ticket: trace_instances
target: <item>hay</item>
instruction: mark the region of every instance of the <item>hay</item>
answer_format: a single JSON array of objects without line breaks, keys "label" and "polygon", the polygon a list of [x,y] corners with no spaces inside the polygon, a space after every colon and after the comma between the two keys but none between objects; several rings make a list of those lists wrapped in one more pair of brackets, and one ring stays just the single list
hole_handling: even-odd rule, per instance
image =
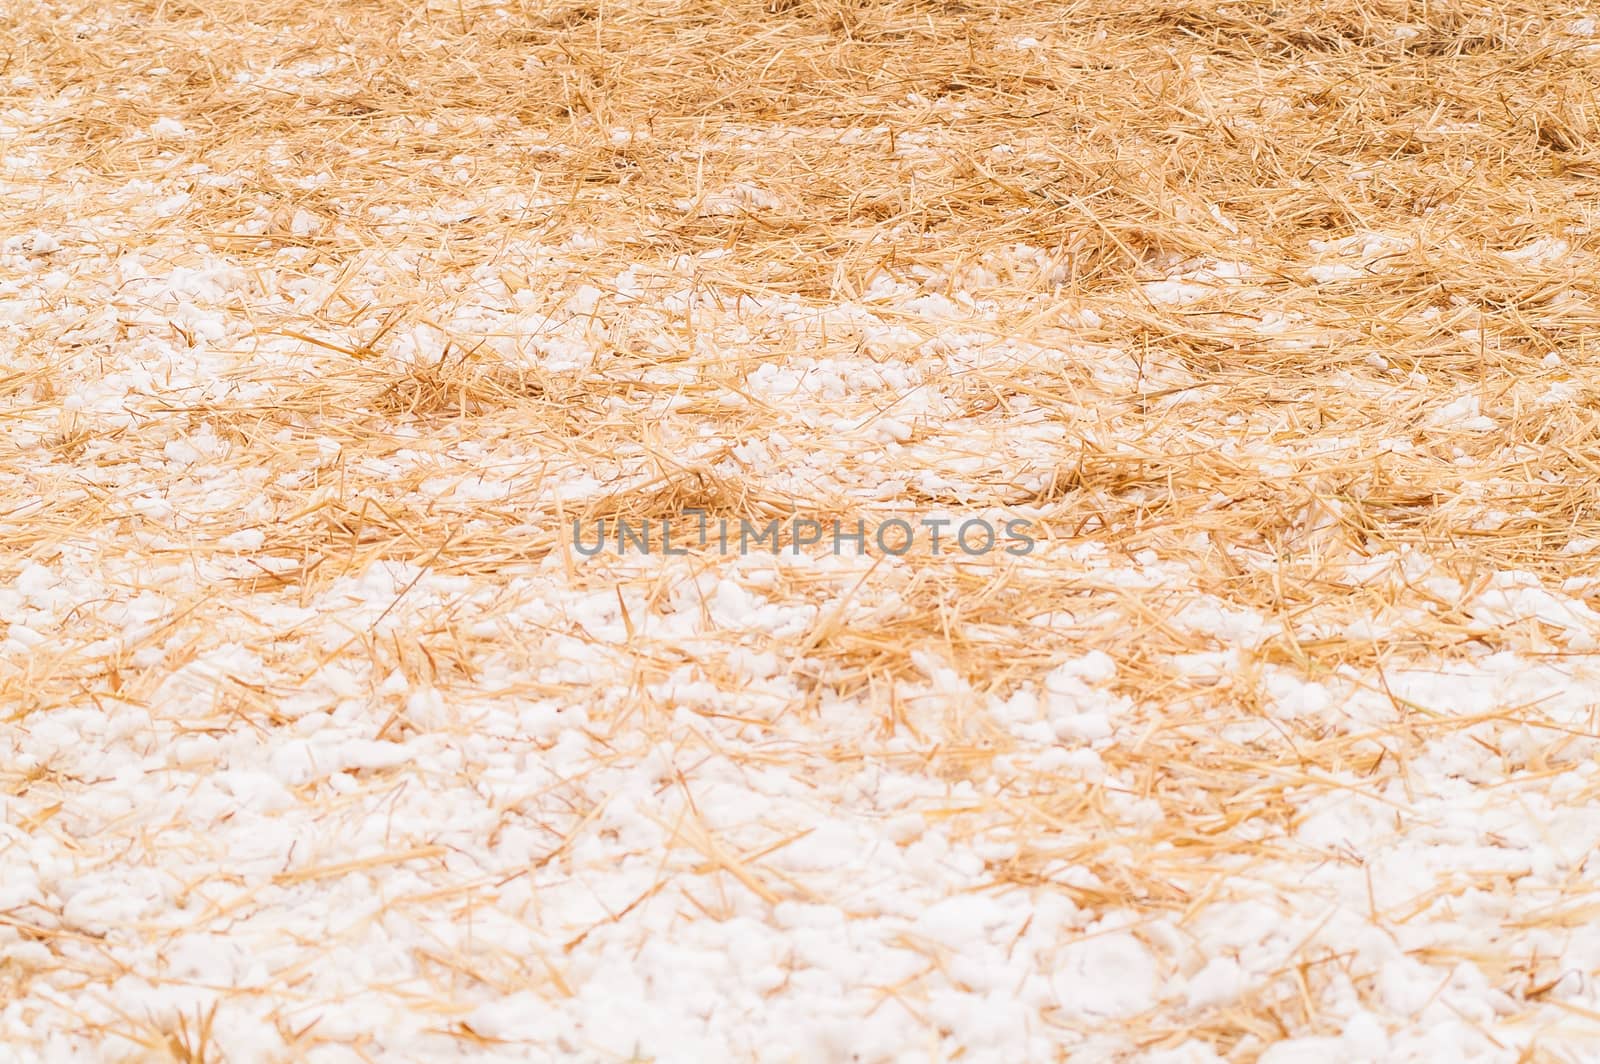
[{"label": "hay", "polygon": [[[10,429],[0,442],[4,811],[0,984],[6,1040],[56,1053],[244,1059],[340,1050],[353,1059],[528,1048],[603,1058],[997,1054],[1252,1060],[1286,1039],[1345,1055],[1585,1059],[1596,1035],[1589,851],[1600,839],[1594,781],[1600,455],[1589,335],[1600,321],[1594,215],[1600,148],[1592,19],[1539,4],[1339,0],[1303,10],[1208,0],[1131,4],[830,0],[634,3],[116,2],[81,8],[23,0],[0,14],[0,393]],[[571,525],[694,514],[884,521],[941,512],[1025,516],[1042,540],[1029,557],[909,554],[901,558],[574,555]],[[970,941],[922,914],[959,901],[975,907]],[[962,1001],[1010,1018],[988,1033]]]}]

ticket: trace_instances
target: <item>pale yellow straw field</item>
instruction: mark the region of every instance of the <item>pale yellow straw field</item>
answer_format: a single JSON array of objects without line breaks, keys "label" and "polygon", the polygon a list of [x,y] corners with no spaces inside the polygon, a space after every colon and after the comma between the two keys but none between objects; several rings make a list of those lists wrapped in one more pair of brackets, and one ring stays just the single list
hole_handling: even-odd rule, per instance
[{"label": "pale yellow straw field", "polygon": [[[1600,1061],[1600,612],[1600,12],[1556,3],[868,0],[604,0],[598,1],[10,0],[0,15],[0,1060],[882,1062]],[[588,550],[598,521],[866,524],[869,548]],[[935,551],[921,521],[1028,527],[1034,550]],[[869,531],[897,518],[919,532],[907,554],[881,550]]]}]

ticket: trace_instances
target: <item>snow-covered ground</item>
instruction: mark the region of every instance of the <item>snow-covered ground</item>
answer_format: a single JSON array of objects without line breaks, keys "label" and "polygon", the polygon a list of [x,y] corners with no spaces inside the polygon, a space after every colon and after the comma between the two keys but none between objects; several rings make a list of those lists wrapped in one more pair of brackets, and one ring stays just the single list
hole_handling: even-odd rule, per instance
[{"label": "snow-covered ground", "polygon": [[[1589,112],[1555,103],[1530,127],[1467,96],[1500,54],[1543,55],[1494,91],[1544,100],[1542,77],[1593,78],[1589,18],[1503,18],[1491,39],[1464,15],[1361,38],[1334,17],[1265,66],[1225,44],[1259,25],[1211,7],[1087,15],[1026,5],[979,14],[883,5],[528,9],[449,2],[407,13],[347,3],[22,5],[0,26],[0,640],[0,1059],[879,1061],[1600,1060],[1600,744],[1600,517],[1592,498],[1600,447],[1589,332],[1600,319],[1585,174]],[[821,542],[782,549],[588,550],[598,523],[704,520],[908,523],[920,536],[908,553]],[[931,550],[922,528],[1026,528],[1033,549]],[[1456,98],[1407,95],[1381,61],[1434,56]]]}]

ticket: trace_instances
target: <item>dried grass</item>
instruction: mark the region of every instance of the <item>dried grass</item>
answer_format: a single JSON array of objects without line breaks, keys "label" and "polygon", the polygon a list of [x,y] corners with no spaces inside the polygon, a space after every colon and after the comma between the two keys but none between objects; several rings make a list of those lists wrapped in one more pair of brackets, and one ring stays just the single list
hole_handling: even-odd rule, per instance
[{"label": "dried grass", "polygon": [[[3,204],[7,233],[58,232],[72,254],[155,248],[181,265],[208,247],[260,280],[260,301],[228,309],[261,344],[295,344],[299,372],[240,350],[235,374],[251,397],[171,396],[166,417],[215,427],[235,465],[266,470],[270,521],[221,512],[140,548],[150,560],[231,557],[225,538],[254,529],[263,543],[230,585],[195,589],[184,623],[221,624],[264,603],[305,603],[382,559],[493,583],[555,563],[571,519],[886,513],[935,502],[1028,507],[1061,547],[1097,543],[1122,564],[1166,567],[1147,589],[1046,563],[978,563],[915,555],[861,579],[854,605],[891,603],[876,620],[828,621],[845,584],[784,572],[770,596],[820,607],[811,632],[766,643],[812,691],[805,702],[704,719],[723,749],[758,758],[753,730],[812,717],[823,700],[858,697],[917,753],[816,743],[792,752],[795,771],[899,757],[952,781],[1007,775],[1002,797],[949,809],[948,830],[1016,840],[1018,854],[989,868],[993,889],[1060,889],[1081,907],[1183,916],[1215,900],[1215,882],[1246,867],[1283,883],[1330,855],[1293,841],[1297,805],[1353,771],[1378,787],[1445,728],[1557,727],[1532,707],[1478,720],[1396,701],[1392,719],[1367,730],[1278,720],[1247,743],[1231,725],[1268,721],[1263,669],[1382,687],[1384,675],[1512,650],[1530,656],[1571,654],[1559,629],[1476,622],[1461,606],[1498,571],[1530,572],[1551,589],[1600,576],[1600,554],[1564,549],[1600,537],[1590,334],[1599,320],[1594,230],[1599,65],[1546,4],[1353,0],[1285,7],[1189,0],[1134,4],[929,0],[677,0],[664,4],[125,2],[74,8],[22,0],[0,14],[0,109],[63,99],[55,120],[3,140],[6,153],[36,153],[36,195]],[[917,423],[900,469],[751,390],[757,367],[863,352],[891,367],[926,358],[838,324],[799,339],[762,307],[894,306],[872,286],[883,278],[985,301],[992,359],[925,361],[921,386],[960,402]],[[114,428],[67,416],[47,439],[0,443],[0,465],[18,492],[4,503],[2,573],[81,544],[158,531],[97,485],[166,442],[152,419]],[[1158,811],[1137,828],[1099,785],[1033,772],[979,709],[1092,646],[1111,655],[1135,717],[1104,757]],[[445,614],[390,639],[356,629],[331,659],[293,630],[261,649],[290,675],[348,658],[480,695],[485,662],[544,665],[527,632],[460,626]],[[1341,957],[1307,954],[1233,1006],[1195,1013],[1164,1007],[1116,1026],[1142,1051],[1196,1037],[1240,1062],[1287,1034],[1330,1033],[1315,1004]],[[170,647],[155,672],[83,649],[111,631],[93,613],[5,680],[7,727],[100,697],[141,706],[185,659]],[[688,648],[644,634],[621,649],[634,677],[541,691],[591,703],[596,728],[668,734],[670,714],[650,685],[683,666],[728,691],[740,683],[714,638]],[[452,317],[496,278],[550,318],[587,314],[603,352],[589,368],[551,370],[505,359],[506,341]],[[0,390],[12,418],[44,417],[73,387],[74,333],[25,323],[6,345]],[[770,901],[813,894],[692,818],[671,828],[662,876],[709,876]],[[1279,630],[1220,677],[1183,671],[1182,656],[1228,647],[1178,616],[1200,598],[1273,619]],[[120,224],[118,198],[132,181],[172,182],[194,163],[239,179],[231,188],[192,184],[190,201],[155,229]],[[659,609],[664,577],[649,566],[566,559],[574,592],[618,588],[624,611]],[[563,992],[562,961],[464,975],[436,957],[440,1020],[464,1045],[491,1044],[443,1015],[459,978]],[[1481,943],[1473,960],[1532,1011],[1557,973],[1529,972],[1510,932]],[[932,454],[985,456],[962,498],[874,494],[882,478],[914,483]],[[901,704],[896,687],[925,677],[924,653],[946,662],[974,691],[965,704],[928,711]],[[684,456],[705,431],[731,444],[783,434],[782,460],[730,479],[717,455]],[[234,686],[207,727],[272,729],[282,691]],[[1463,589],[1458,600],[1356,563],[1404,550],[1426,555]],[[515,486],[498,502],[425,500],[424,482],[480,470]],[[1538,912],[1507,882],[1490,888],[1542,927],[1585,916],[1593,891],[1582,881]],[[209,1060],[213,1014],[159,1034],[126,1032],[180,1060]],[[44,805],[86,784],[38,775],[5,783],[40,832]],[[1064,432],[1050,465],[1009,450],[1022,410]],[[1233,264],[1184,303],[1151,301],[1146,284]],[[310,853],[282,882],[306,883],[382,862]],[[1389,242],[1316,279],[1337,253],[1311,245],[1368,234]],[[321,310],[307,314],[276,298],[299,277],[329,282]],[[1428,414],[1471,396],[1494,427],[1471,431]],[[448,885],[441,848],[397,843],[390,860],[428,865]],[[646,321],[636,310],[688,285],[693,308]],[[373,699],[380,738],[414,734],[415,725]],[[0,1000],[25,993],[31,973],[0,966]],[[558,486],[590,475],[607,490],[560,503]],[[141,135],[161,117],[195,131],[187,141]],[[1547,770],[1593,755],[1583,728]],[[426,334],[443,353],[406,357],[396,343]],[[841,415],[891,406],[889,395],[845,399]],[[1542,238],[1566,243],[1550,257],[1517,253]],[[601,293],[587,313],[568,304],[586,283]],[[1066,865],[1092,872],[1097,888],[1060,878]],[[904,326],[928,339],[945,329],[907,315]],[[632,267],[642,292],[618,293],[615,277]],[[693,566],[731,573],[730,562],[705,553]],[[1372,972],[1342,974],[1370,996]]]}]

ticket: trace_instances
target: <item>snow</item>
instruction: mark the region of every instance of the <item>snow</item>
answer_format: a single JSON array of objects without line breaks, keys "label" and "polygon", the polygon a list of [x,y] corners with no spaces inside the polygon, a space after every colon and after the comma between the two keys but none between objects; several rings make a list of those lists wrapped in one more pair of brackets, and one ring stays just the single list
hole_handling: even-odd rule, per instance
[{"label": "snow", "polygon": [[[124,1059],[215,1007],[225,1059],[1035,1060],[1225,1060],[1202,1035],[1242,1009],[1282,1014],[1282,1038],[1241,1042],[1261,1060],[1515,1060],[1557,1040],[1583,1060],[1600,1050],[1591,881],[1600,834],[1595,584],[1507,559],[1461,568],[1422,533],[1358,540],[1397,506],[1470,532],[1516,526],[1538,486],[1511,434],[1530,408],[1581,424],[1587,395],[1569,355],[1539,362],[1550,377],[1500,388],[1365,350],[1328,389],[1396,407],[1394,421],[1312,434],[1303,394],[1218,412],[1228,390],[1165,350],[1116,345],[1134,313],[1201,314],[1222,295],[1271,302],[1263,279],[1235,261],[1159,262],[1091,306],[1042,301],[1018,330],[1000,279],[1016,263],[1044,272],[1052,253],[1026,245],[944,274],[919,264],[822,297],[718,287],[736,253],[698,247],[649,263],[602,231],[516,232],[467,265],[447,261],[438,232],[561,205],[527,188],[477,188],[473,152],[440,158],[452,200],[363,204],[366,246],[331,181],[310,177],[278,202],[245,179],[186,162],[131,180],[78,167],[60,174],[8,139],[0,265],[0,401],[7,415],[0,504],[0,1036],[19,1060]],[[947,561],[820,551],[576,560],[555,535],[577,514],[666,510],[700,493],[725,510],[810,500],[885,516],[1023,518],[1052,530],[1030,556]],[[1413,244],[1404,234],[1352,231],[1309,243],[1304,275],[1320,286],[1370,281]],[[697,224],[780,224],[793,204],[776,181],[718,181],[670,205]],[[1579,241],[1547,234],[1496,253],[1507,269],[1593,269]],[[1265,305],[1242,333],[1277,357],[1307,349],[1302,311]],[[234,74],[260,91],[306,92],[342,69],[338,56]],[[205,126],[150,110],[135,131],[144,151],[189,152]],[[1358,480],[1376,466],[1462,470],[1459,491],[1394,502],[1429,485]],[[48,130],[72,99],[39,97],[2,115],[7,138]],[[1416,316],[1471,349],[1495,343],[1442,306]],[[1573,530],[1538,550],[1581,566],[1600,543]],[[1162,509],[1183,493],[1210,501],[1162,538]],[[225,232],[201,216],[217,191],[246,198]],[[889,143],[876,126],[825,131],[839,147]],[[603,143],[644,152],[664,136],[612,127]],[[1204,203],[1192,213],[1236,234],[1244,216]],[[369,351],[358,350],[402,300],[408,316]],[[906,132],[895,156],[926,159],[929,141]],[[1054,45],[1015,36],[1010,47],[1042,58]],[[727,144],[769,146],[735,128]]]}]

